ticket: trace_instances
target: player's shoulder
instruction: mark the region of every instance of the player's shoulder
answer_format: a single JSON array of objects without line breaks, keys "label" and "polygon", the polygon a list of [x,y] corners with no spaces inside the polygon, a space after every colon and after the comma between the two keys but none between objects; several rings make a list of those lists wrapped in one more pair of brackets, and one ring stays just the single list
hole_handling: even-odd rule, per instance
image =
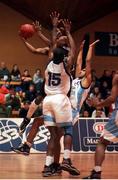
[{"label": "player's shoulder", "polygon": [[118,82],[118,74],[115,74],[113,80],[114,82]]}]

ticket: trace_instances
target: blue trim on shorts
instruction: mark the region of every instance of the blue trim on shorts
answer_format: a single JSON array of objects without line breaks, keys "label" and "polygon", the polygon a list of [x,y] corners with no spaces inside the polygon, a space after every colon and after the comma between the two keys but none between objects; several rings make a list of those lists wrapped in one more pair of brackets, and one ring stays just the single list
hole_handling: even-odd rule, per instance
[{"label": "blue trim on shorts", "polygon": [[47,115],[43,115],[44,119],[44,121],[53,122],[55,123],[55,118]]},{"label": "blue trim on shorts", "polygon": [[108,122],[106,123],[105,128],[108,132],[110,132],[113,136],[118,137],[118,127],[115,122],[117,110],[114,110],[112,113],[111,117],[110,117]]},{"label": "blue trim on shorts", "polygon": [[60,127],[65,127],[72,126],[72,122],[66,122],[62,123],[55,123]]}]

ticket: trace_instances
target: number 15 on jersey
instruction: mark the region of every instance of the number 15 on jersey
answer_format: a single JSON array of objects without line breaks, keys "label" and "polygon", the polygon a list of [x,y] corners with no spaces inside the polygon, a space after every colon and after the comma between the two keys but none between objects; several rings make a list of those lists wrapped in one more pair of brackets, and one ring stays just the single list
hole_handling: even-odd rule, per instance
[{"label": "number 15 on jersey", "polygon": [[48,72],[48,77],[49,75],[48,80],[48,85],[51,86],[58,86],[61,82],[61,74],[60,73],[56,73]]}]

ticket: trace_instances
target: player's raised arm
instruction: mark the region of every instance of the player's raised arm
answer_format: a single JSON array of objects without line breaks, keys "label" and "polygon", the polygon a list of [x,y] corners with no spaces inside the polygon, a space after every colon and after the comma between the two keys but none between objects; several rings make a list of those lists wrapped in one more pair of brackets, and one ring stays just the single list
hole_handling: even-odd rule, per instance
[{"label": "player's raised arm", "polygon": [[46,37],[42,32],[42,28],[40,23],[39,25],[39,21],[34,21],[36,22],[33,22],[34,27],[39,37],[49,46],[51,46],[51,40]]},{"label": "player's raised arm", "polygon": [[96,41],[91,44],[90,44],[86,59],[85,72],[85,76],[82,81],[82,86],[85,88],[89,87],[91,83],[92,80],[91,69],[92,71],[91,66],[92,59],[93,49],[94,45],[98,42],[100,41],[98,40],[96,40]]},{"label": "player's raised arm", "polygon": [[57,33],[57,27],[59,23],[59,18],[60,14],[55,11],[56,12],[52,12],[50,16],[52,23],[53,27],[52,34],[52,46],[54,47],[56,45]]},{"label": "player's raised arm", "polygon": [[36,53],[40,54],[47,55],[49,51],[49,47],[40,48],[36,48],[32,46],[28,41],[27,43],[27,40],[21,37],[21,38],[28,50],[32,52],[32,53]]},{"label": "player's raised arm", "polygon": [[82,68],[82,58],[83,48],[84,42],[83,40],[80,46],[79,51],[77,58],[76,67],[75,73],[75,77],[78,77],[78,74],[81,72]]},{"label": "player's raised arm", "polygon": [[93,53],[93,49],[95,45],[95,44],[99,42],[99,40],[96,40],[96,41],[91,44],[90,44],[89,48],[86,59],[86,69],[85,67],[86,73],[86,78],[89,85],[91,82],[91,77],[92,79],[91,74],[91,69],[92,71],[91,67],[92,57]]},{"label": "player's raised arm", "polygon": [[75,43],[72,36],[70,32],[71,26],[71,22],[67,19],[68,20],[65,19],[62,21],[65,28],[66,33],[69,43],[70,47],[69,56],[68,54],[67,66],[68,64],[71,68],[72,62],[73,64],[73,59],[75,55]]}]

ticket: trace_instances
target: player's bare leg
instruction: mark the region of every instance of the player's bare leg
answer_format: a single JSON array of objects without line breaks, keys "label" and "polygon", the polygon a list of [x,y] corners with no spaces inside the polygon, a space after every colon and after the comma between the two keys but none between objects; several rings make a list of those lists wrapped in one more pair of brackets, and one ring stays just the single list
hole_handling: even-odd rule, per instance
[{"label": "player's bare leg", "polygon": [[105,158],[105,151],[107,146],[110,142],[106,140],[102,137],[101,136],[99,143],[97,145],[95,153],[95,166],[92,171],[90,175],[82,179],[101,179],[101,171],[102,173],[101,168],[102,164]]}]

